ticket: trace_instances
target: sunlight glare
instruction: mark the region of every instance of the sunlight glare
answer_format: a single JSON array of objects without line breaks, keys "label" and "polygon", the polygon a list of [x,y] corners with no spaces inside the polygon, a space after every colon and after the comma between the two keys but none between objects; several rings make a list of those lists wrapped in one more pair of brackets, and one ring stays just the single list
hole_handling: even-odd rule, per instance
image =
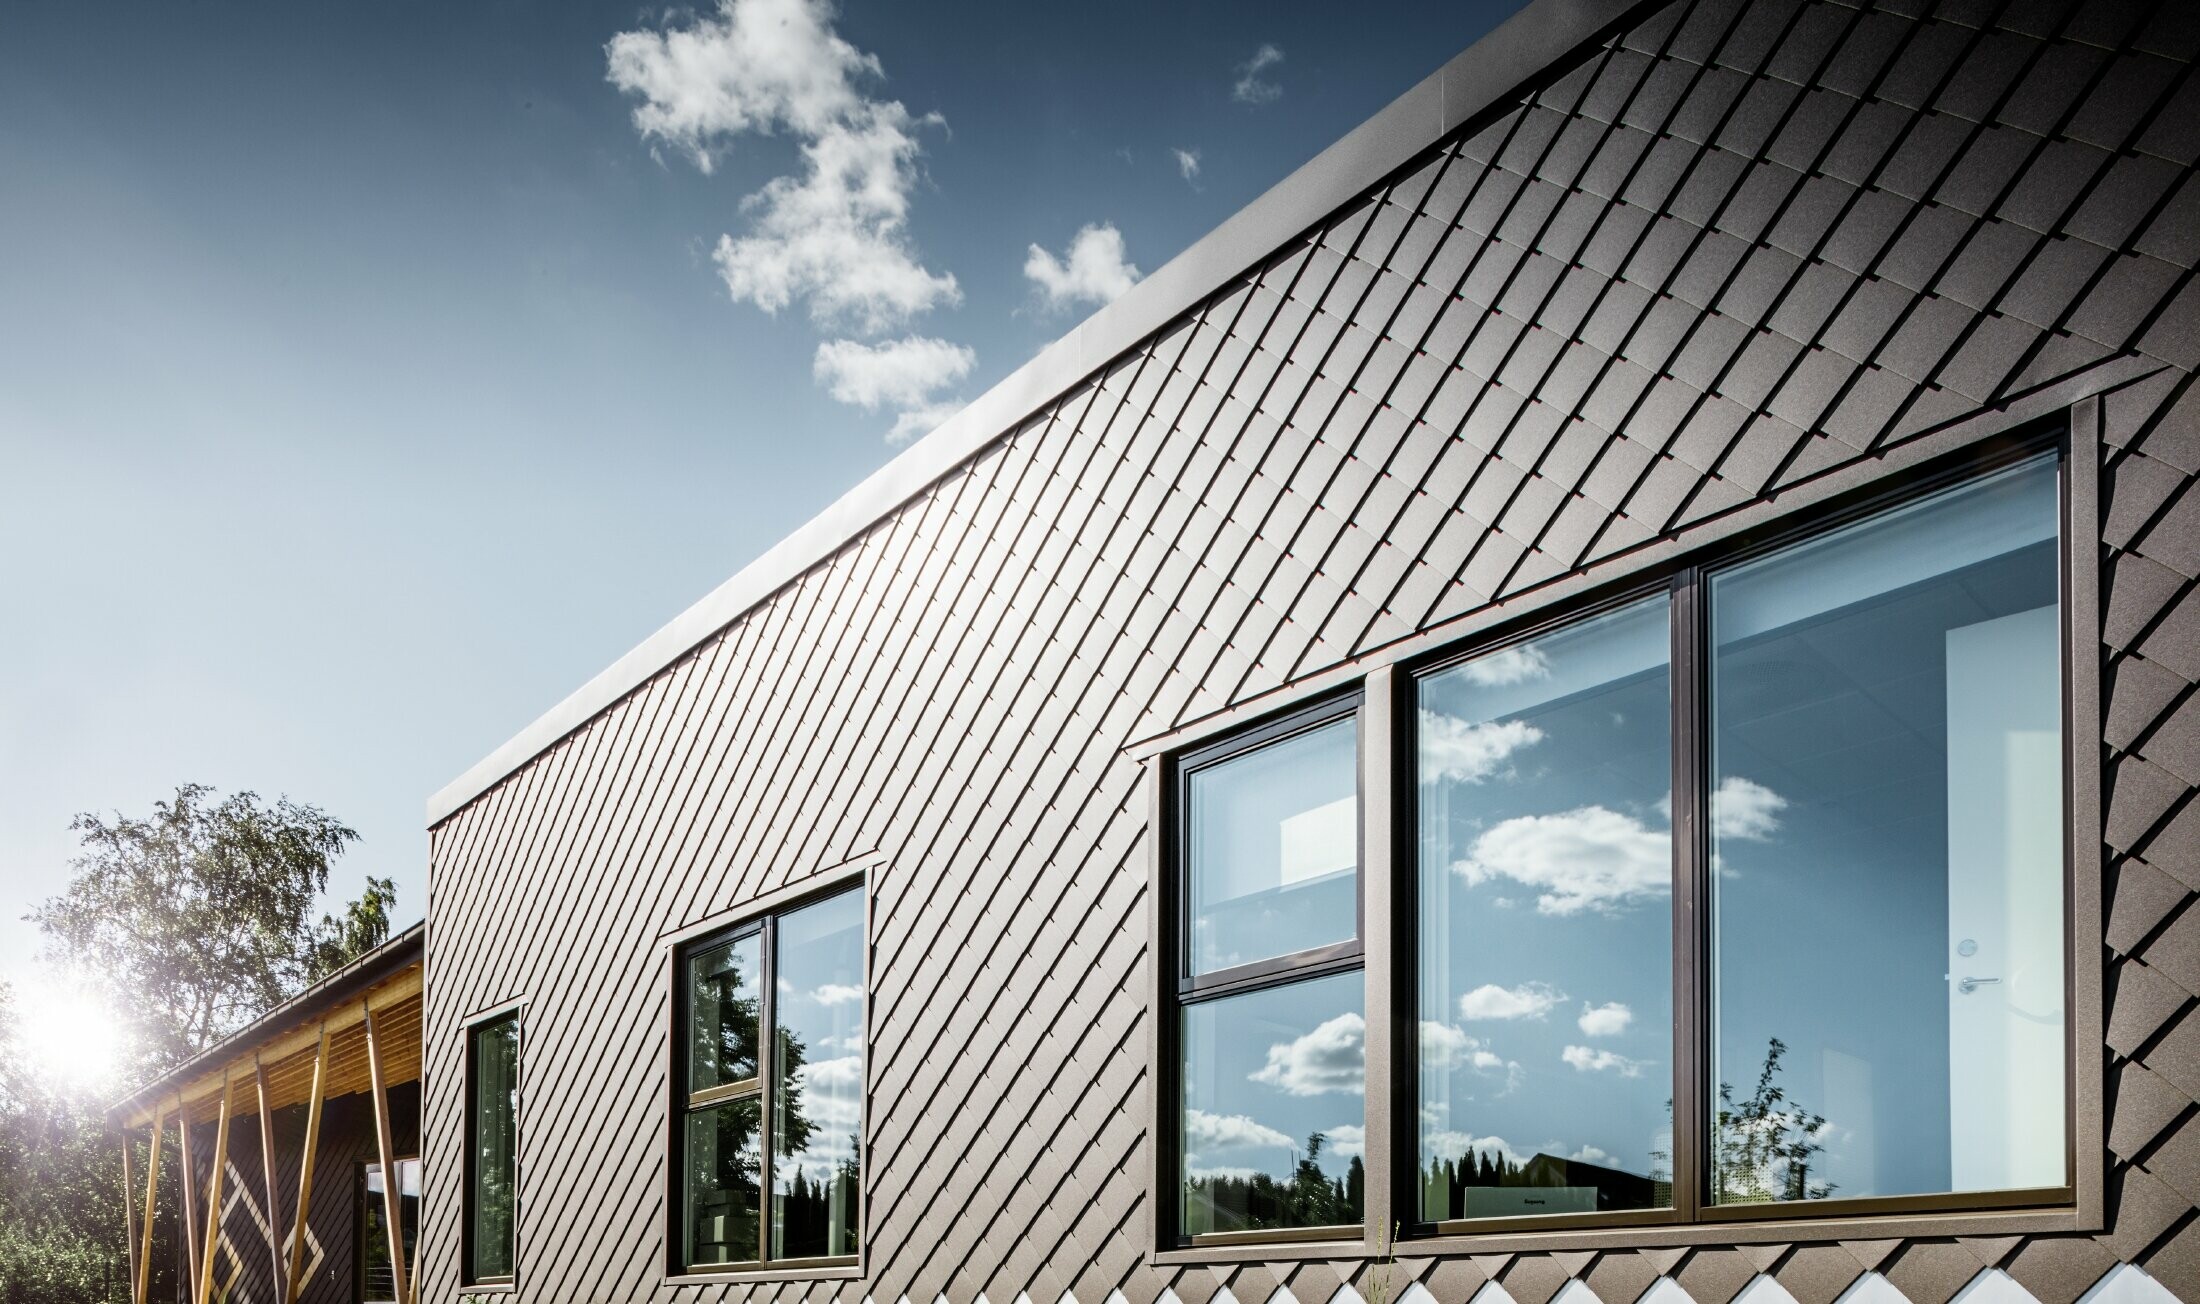
[{"label": "sunlight glare", "polygon": [[106,1003],[89,992],[51,983],[38,985],[25,992],[17,1008],[21,1049],[34,1072],[53,1086],[79,1089],[107,1084],[119,1065],[120,1033],[116,1019]]}]

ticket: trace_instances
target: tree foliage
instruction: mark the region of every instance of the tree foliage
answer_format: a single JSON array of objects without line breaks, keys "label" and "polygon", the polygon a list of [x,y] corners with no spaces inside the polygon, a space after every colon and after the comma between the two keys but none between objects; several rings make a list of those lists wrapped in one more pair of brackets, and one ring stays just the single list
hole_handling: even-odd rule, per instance
[{"label": "tree foliage", "polygon": [[[269,805],[249,791],[222,798],[203,785],[186,785],[144,817],[79,815],[72,825],[82,846],[66,889],[30,912],[46,937],[45,960],[72,978],[113,994],[127,1050],[118,1074],[129,1084],[155,1077],[215,1043],[315,980],[386,941],[394,882],[370,877],[360,897],[316,919],[313,908],[336,858],[358,835],[315,807],[281,799]],[[129,1298],[120,1141],[106,1133],[103,1110],[112,1086],[73,1089],[44,1079],[20,1042],[14,992],[0,982],[0,1300],[68,1304],[111,1304]],[[172,1148],[161,1198],[172,1209],[176,1192]]]},{"label": "tree foliage", "polygon": [[249,790],[224,797],[196,784],[182,786],[147,817],[80,815],[71,823],[81,845],[67,889],[30,913],[48,939],[48,958],[129,995],[124,1015],[139,1074],[158,1073],[205,1049],[319,977],[385,940],[394,885],[370,878],[366,893],[337,916],[312,917],[313,902],[326,887],[332,861],[358,837],[354,831],[315,807],[281,799],[269,805]]}]

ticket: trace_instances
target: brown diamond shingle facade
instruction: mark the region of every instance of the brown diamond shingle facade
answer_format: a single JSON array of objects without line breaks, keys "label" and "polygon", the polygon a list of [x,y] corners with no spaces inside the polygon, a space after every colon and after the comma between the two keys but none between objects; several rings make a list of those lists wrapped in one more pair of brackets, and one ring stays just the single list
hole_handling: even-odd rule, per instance
[{"label": "brown diamond shingle facade", "polygon": [[[1638,7],[1511,91],[1281,247],[1243,249],[1242,269],[524,760],[456,802],[434,828],[427,997],[421,1298],[450,1299],[458,1282],[464,1016],[524,996],[528,1012],[517,1298],[550,1301],[717,1299],[1034,1304],[1392,1301],[1863,1301],[2200,1299],[2200,325],[2199,12],[2186,5],[1682,0]],[[2069,541],[2098,572],[2097,635],[2071,659],[2098,697],[2099,917],[2075,925],[2100,956],[2099,1075],[2098,1227],[2009,1233],[1962,1217],[1831,1238],[1803,1223],[1584,1246],[1509,1236],[1432,1255],[1409,1239],[1382,1256],[1258,1247],[1195,1262],[1154,1247],[1149,982],[1149,765],[1156,750],[1599,585],[2032,421],[2068,421],[2098,478],[2098,534]],[[866,1250],[857,1276],[668,1282],[672,935],[838,866],[867,866],[871,967]],[[1579,8],[1541,0],[1523,18],[1563,26]]]}]

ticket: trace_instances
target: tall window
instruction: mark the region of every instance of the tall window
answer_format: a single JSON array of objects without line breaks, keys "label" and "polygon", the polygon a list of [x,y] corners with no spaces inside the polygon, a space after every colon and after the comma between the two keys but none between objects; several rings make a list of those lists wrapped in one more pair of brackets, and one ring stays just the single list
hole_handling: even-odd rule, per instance
[{"label": "tall window", "polygon": [[475,1024],[468,1032],[468,1071],[464,1278],[469,1284],[510,1282],[513,1278],[518,1210],[518,1130],[520,1026],[517,1010]]},{"label": "tall window", "polygon": [[1428,1222],[1664,1208],[1672,1202],[1672,904],[1670,627],[1662,595],[1428,674],[1418,684],[1417,740],[1420,829],[1420,1088],[1418,1184],[1421,1217]]},{"label": "tall window", "polygon": [[[363,1304],[398,1304],[393,1266],[390,1259],[385,1206],[386,1180],[380,1163],[368,1163],[361,1166],[358,1233],[359,1297]],[[408,1268],[417,1262],[416,1255],[421,1169],[418,1157],[398,1159],[394,1165],[398,1175],[400,1202],[400,1243]]]},{"label": "tall window", "polygon": [[864,1068],[865,945],[863,895],[859,887],[750,923],[687,949],[682,968],[684,1105],[678,1133],[681,1268],[689,1269],[850,1260],[861,1250],[861,1175]]},{"label": "tall window", "polygon": [[1179,849],[1176,1042],[1181,1058],[1177,1115],[1178,1231],[1187,1239],[1358,1223],[1363,1206],[1364,1034],[1360,912],[1360,826],[1356,700],[1303,713],[1181,759],[1176,800],[1184,816]]}]

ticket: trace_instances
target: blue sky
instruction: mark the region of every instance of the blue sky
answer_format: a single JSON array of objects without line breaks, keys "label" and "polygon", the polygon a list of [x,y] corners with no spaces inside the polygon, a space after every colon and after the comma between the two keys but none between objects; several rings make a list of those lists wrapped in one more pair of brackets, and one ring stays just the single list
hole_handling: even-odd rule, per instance
[{"label": "blue sky", "polygon": [[[624,5],[14,4],[0,18],[0,537],[0,963],[21,975],[36,937],[16,916],[62,883],[76,810],[141,811],[186,780],[320,803],[364,835],[335,884],[348,894],[367,871],[396,877],[406,918],[422,910],[424,797],[893,455],[885,434],[983,392],[1133,277],[1159,265],[1502,19],[1510,3],[1427,6],[1370,22],[1330,5],[845,5],[836,11],[780,0],[770,10],[661,12]],[[898,130],[875,202],[793,224],[894,250],[936,289],[879,312],[876,287],[800,250],[750,244],[742,298],[714,253],[722,237],[769,240],[774,180],[803,200],[804,145]],[[766,20],[761,57],[675,66],[681,42],[726,55],[745,20]],[[607,44],[630,52],[622,86],[608,76]]]}]

